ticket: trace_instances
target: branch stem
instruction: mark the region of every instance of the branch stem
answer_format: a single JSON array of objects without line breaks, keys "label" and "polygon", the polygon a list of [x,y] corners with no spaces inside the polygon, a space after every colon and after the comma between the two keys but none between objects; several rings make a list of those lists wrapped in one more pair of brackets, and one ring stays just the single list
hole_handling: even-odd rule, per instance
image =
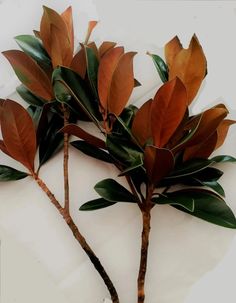
[{"label": "branch stem", "polygon": [[[64,176],[64,207],[67,213],[68,212],[69,214],[69,182],[68,171],[69,153],[69,135],[68,133],[64,133],[64,158],[63,162]],[[62,103],[62,108],[64,120],[64,127],[68,124],[69,114],[69,113],[65,105],[63,104]]]},{"label": "branch stem", "polygon": [[33,177],[39,186],[45,193],[48,197],[53,205],[54,205],[61,215],[70,229],[74,237],[79,243],[82,248],[88,257],[103,280],[110,294],[112,302],[115,303],[119,303],[119,300],[118,295],[114,286],[108,275],[105,270],[100,261],[86,241],[86,240],[80,232],[73,220],[67,209],[63,208],[47,186],[36,174],[32,174]]},{"label": "branch stem", "polygon": [[149,243],[149,238],[151,226],[150,224],[151,222],[151,211],[152,205],[151,200],[153,191],[153,187],[149,187],[147,191],[147,194],[145,202],[141,210],[142,212],[142,220],[143,226],[141,238],[141,249],[140,264],[138,278],[137,283],[138,291],[138,295],[137,302],[139,303],[143,303],[145,299],[145,281],[147,266],[148,251]]}]

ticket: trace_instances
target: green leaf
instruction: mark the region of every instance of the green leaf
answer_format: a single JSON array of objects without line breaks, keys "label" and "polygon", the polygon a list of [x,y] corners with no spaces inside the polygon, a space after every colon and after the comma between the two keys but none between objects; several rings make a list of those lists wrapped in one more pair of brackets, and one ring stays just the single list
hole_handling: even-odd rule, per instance
[{"label": "green leaf", "polygon": [[120,173],[119,176],[123,176],[129,174],[135,170],[139,169],[137,168],[142,168],[143,166],[143,158],[140,156],[139,158],[135,159],[133,163],[127,168]]},{"label": "green leaf", "polygon": [[79,210],[84,211],[90,211],[100,209],[111,206],[117,203],[115,202],[108,201],[102,198],[97,198],[99,199],[92,200],[83,204],[79,209]]},{"label": "green leaf", "polygon": [[151,54],[147,53],[151,56],[158,73],[163,83],[168,81],[168,68],[166,64],[162,58],[157,55],[153,54]]},{"label": "green leaf", "polygon": [[[124,109],[119,117],[123,122],[123,123],[130,131],[134,117],[138,109],[137,107],[133,105],[130,105]],[[121,135],[124,131],[124,127],[120,122],[116,120],[113,126],[113,132],[121,133]]]},{"label": "green leaf", "polygon": [[36,131],[41,117],[42,111],[43,109],[41,107],[37,107],[30,105],[27,109],[27,110],[31,117],[34,123],[34,124]]},{"label": "green leaf", "polygon": [[178,178],[195,174],[208,167],[213,163],[213,161],[205,159],[194,159],[183,163],[176,168],[174,170],[169,176],[164,179],[169,179]]},{"label": "green leaf", "polygon": [[43,136],[41,133],[41,139],[39,143],[39,161],[41,167],[45,162],[46,162],[54,155],[63,147],[64,135],[63,133],[57,132],[63,127],[64,123],[64,122],[62,118],[56,114],[53,114],[50,118],[47,126],[45,126]]},{"label": "green leaf", "polygon": [[85,81],[76,73],[68,68],[64,67],[59,67],[54,70],[52,78],[53,82],[54,93],[56,97],[59,102],[69,102],[71,98],[69,96],[73,97],[75,99],[82,109],[87,115],[93,121],[97,124],[99,124],[99,120],[101,120],[101,115],[99,111],[98,103],[91,94],[91,93]]},{"label": "green leaf", "polygon": [[136,203],[137,202],[137,198],[132,194],[124,187],[114,180],[112,179],[104,179],[96,184],[94,188],[97,193],[103,198],[109,201],[114,202],[132,202]]},{"label": "green leaf", "polygon": [[71,145],[85,154],[94,158],[108,163],[112,163],[114,162],[111,156],[106,152],[101,149],[97,148],[97,147],[82,140],[79,140],[71,142]]},{"label": "green leaf", "polygon": [[217,193],[224,197],[225,197],[225,193],[223,187],[216,181],[205,181],[207,182],[202,182],[203,184],[204,185],[210,188],[216,192]]},{"label": "green leaf", "polygon": [[121,162],[123,166],[127,168],[131,166],[137,161],[139,161],[139,159],[143,157],[143,154],[136,145],[129,140],[122,136],[115,134],[108,134],[106,140],[106,145],[109,152],[117,161]]},{"label": "green leaf", "polygon": [[99,63],[96,55],[93,49],[85,46],[85,50],[87,66],[87,72],[91,87],[95,98],[98,99],[97,84],[97,79],[98,69]]},{"label": "green leaf", "polygon": [[171,199],[173,195],[177,196],[181,196],[185,195],[186,199],[188,197],[194,199],[195,207],[193,212],[191,212],[182,207],[172,205],[179,210],[183,211],[204,220],[224,227],[236,229],[236,219],[232,211],[222,198],[216,194],[211,191],[206,190],[202,189],[184,189],[186,190],[181,190],[165,194]]},{"label": "green leaf", "polygon": [[181,206],[187,210],[191,212],[195,211],[194,210],[194,200],[192,197],[186,196],[183,193],[182,197],[181,195],[174,195],[174,194],[170,197],[167,196],[163,194],[161,194],[159,195],[161,196],[152,198],[152,201],[157,204],[162,204],[177,205]]},{"label": "green leaf", "polygon": [[21,85],[16,88],[16,90],[17,92],[24,101],[31,105],[36,106],[42,107],[45,104],[43,100],[40,98],[36,96],[27,89],[24,85]]},{"label": "green leaf", "polygon": [[20,36],[16,36],[15,39],[20,48],[28,55],[40,64],[45,65],[51,65],[51,61],[40,40],[34,36],[30,35],[18,35]]},{"label": "green leaf", "polygon": [[28,176],[28,174],[24,172],[22,172],[11,167],[3,165],[0,165],[0,181],[6,181],[19,180],[24,178]]},{"label": "green leaf", "polygon": [[232,162],[236,162],[236,158],[233,157],[228,155],[220,155],[216,156],[212,158],[211,157],[211,161],[213,161],[217,163]]}]

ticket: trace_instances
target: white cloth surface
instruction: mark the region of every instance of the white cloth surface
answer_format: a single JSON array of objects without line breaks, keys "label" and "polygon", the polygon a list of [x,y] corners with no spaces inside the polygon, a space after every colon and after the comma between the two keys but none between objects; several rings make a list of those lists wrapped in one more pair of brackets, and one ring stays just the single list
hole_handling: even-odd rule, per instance
[{"label": "white cloth surface", "polygon": [[[74,10],[75,32],[78,39],[83,39],[86,29],[86,22],[90,19],[98,19],[100,23],[94,33],[95,41],[110,40],[117,41],[128,49],[140,51],[135,60],[135,73],[137,78],[143,85],[135,90],[130,101],[139,105],[153,95],[160,82],[150,58],[144,54],[148,51],[163,54],[162,46],[177,34],[186,46],[194,32],[198,35],[208,61],[208,75],[193,107],[194,112],[218,102],[224,102],[232,111],[231,117],[236,118],[235,70],[236,66],[236,1],[199,1],[97,0],[64,1],[48,0],[1,0],[0,7],[1,40],[0,51],[16,47],[13,37],[38,28],[43,4],[50,6],[61,11],[71,4]],[[109,296],[101,280],[74,239],[55,209],[50,204],[45,196],[31,179],[25,179],[20,181],[0,184],[0,218],[1,244],[2,303],[56,302],[61,303],[99,303]],[[235,231],[209,224],[166,206],[155,207],[152,213],[152,225],[146,288],[146,303],[158,303],[233,302],[236,297],[234,279],[236,252],[236,244]],[[72,214],[75,220],[104,265],[118,289],[122,303],[136,302],[136,279],[138,270],[141,226],[141,219],[138,209],[135,205],[121,204],[95,212],[81,213],[77,210],[81,204],[96,196],[93,187],[98,180],[117,176],[117,172],[108,165],[89,158],[71,148],[70,155],[70,181]],[[62,172],[62,157],[60,153],[42,168],[41,176],[47,183],[59,200],[63,200]],[[5,58],[0,57],[0,96],[20,100],[13,92],[18,82]],[[226,192],[226,200],[236,214],[235,191],[236,170],[234,165],[227,165],[223,168],[225,172],[221,182]],[[236,130],[233,126],[225,145],[219,152],[236,156]],[[0,153],[0,162],[21,169],[21,165]]]}]

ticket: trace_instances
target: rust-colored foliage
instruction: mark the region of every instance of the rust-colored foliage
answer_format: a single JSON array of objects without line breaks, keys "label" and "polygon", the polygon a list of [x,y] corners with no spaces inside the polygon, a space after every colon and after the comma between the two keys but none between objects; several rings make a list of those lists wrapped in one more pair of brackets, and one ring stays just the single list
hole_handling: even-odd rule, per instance
[{"label": "rust-colored foliage", "polygon": [[62,14],[62,16],[55,11],[49,8],[44,6],[44,12],[43,16],[41,20],[40,29],[40,36],[42,40],[44,46],[50,56],[52,60],[53,66],[55,67],[59,65],[70,66],[73,57],[74,45],[74,40],[72,36],[73,30],[73,26],[70,9]]},{"label": "rust-colored foliage", "polygon": [[159,148],[152,146],[148,146],[145,148],[144,157],[144,164],[149,180],[153,185],[157,186],[159,181],[161,180],[171,172],[174,167],[174,157],[170,150],[163,148]]},{"label": "rust-colored foliage", "polygon": [[164,147],[167,143],[181,122],[183,118],[187,108],[187,96],[185,87],[180,79],[176,78],[164,84],[158,91],[155,96],[152,104],[151,113],[151,126],[154,144],[155,146],[160,147]]},{"label": "rust-colored foliage", "polygon": [[3,110],[1,116],[1,129],[3,140],[4,147],[9,155],[16,160],[23,164],[30,172],[34,172],[34,160],[36,152],[36,136],[32,119],[31,118],[25,109],[16,102],[8,99],[3,104]]},{"label": "rust-colored foliage", "polygon": [[192,102],[197,93],[204,78],[206,74],[207,66],[206,59],[201,46],[195,34],[192,38],[188,49],[182,49],[179,41],[177,37],[176,37],[167,44],[165,54],[166,52],[166,59],[168,64],[169,70],[169,80],[179,77],[186,87],[188,99],[188,105]]},{"label": "rust-colored foliage", "polygon": [[143,146],[148,142],[148,140],[152,138],[151,125],[148,121],[150,121],[151,117],[151,109],[153,100],[151,99],[150,99],[142,105],[136,114],[132,124],[132,132],[140,144]]},{"label": "rust-colored foliage", "polygon": [[50,80],[46,74],[36,63],[36,62],[23,52],[18,50],[10,50],[8,51],[4,51],[3,54],[8,60],[12,66],[16,74],[21,82],[31,91],[38,96],[48,101],[53,100],[53,94],[51,85]]}]

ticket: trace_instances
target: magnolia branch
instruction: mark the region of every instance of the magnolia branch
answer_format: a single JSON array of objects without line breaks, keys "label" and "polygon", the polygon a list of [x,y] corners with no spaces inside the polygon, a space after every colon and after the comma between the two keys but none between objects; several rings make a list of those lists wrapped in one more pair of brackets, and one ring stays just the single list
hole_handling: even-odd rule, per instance
[{"label": "magnolia branch", "polygon": [[62,207],[56,198],[52,193],[44,182],[35,174],[34,173],[33,177],[42,190],[43,190],[50,200],[51,202],[56,208],[62,216],[73,234],[76,240],[78,241],[82,248],[89,258],[100,275],[108,289],[109,292],[113,303],[119,303],[119,300],[118,295],[114,286],[108,275],[105,270],[100,261],[86,241],[82,234],[80,232],[69,213],[66,209]]},{"label": "magnolia branch", "polygon": [[[64,206],[65,210],[69,213],[69,185],[68,168],[69,154],[68,149],[69,151],[69,137],[68,133],[64,133],[64,158],[63,162],[64,174]],[[62,107],[64,122],[64,127],[68,124],[69,114],[69,113],[65,105],[63,104],[62,103]]]},{"label": "magnolia branch", "polygon": [[147,266],[148,249],[149,243],[150,228],[151,215],[151,211],[152,205],[151,200],[153,192],[153,190],[152,186],[150,186],[147,191],[146,201],[145,202],[141,210],[142,212],[142,220],[143,226],[141,240],[141,249],[140,264],[138,278],[137,282],[138,292],[138,303],[143,303],[145,299],[145,281]]}]

